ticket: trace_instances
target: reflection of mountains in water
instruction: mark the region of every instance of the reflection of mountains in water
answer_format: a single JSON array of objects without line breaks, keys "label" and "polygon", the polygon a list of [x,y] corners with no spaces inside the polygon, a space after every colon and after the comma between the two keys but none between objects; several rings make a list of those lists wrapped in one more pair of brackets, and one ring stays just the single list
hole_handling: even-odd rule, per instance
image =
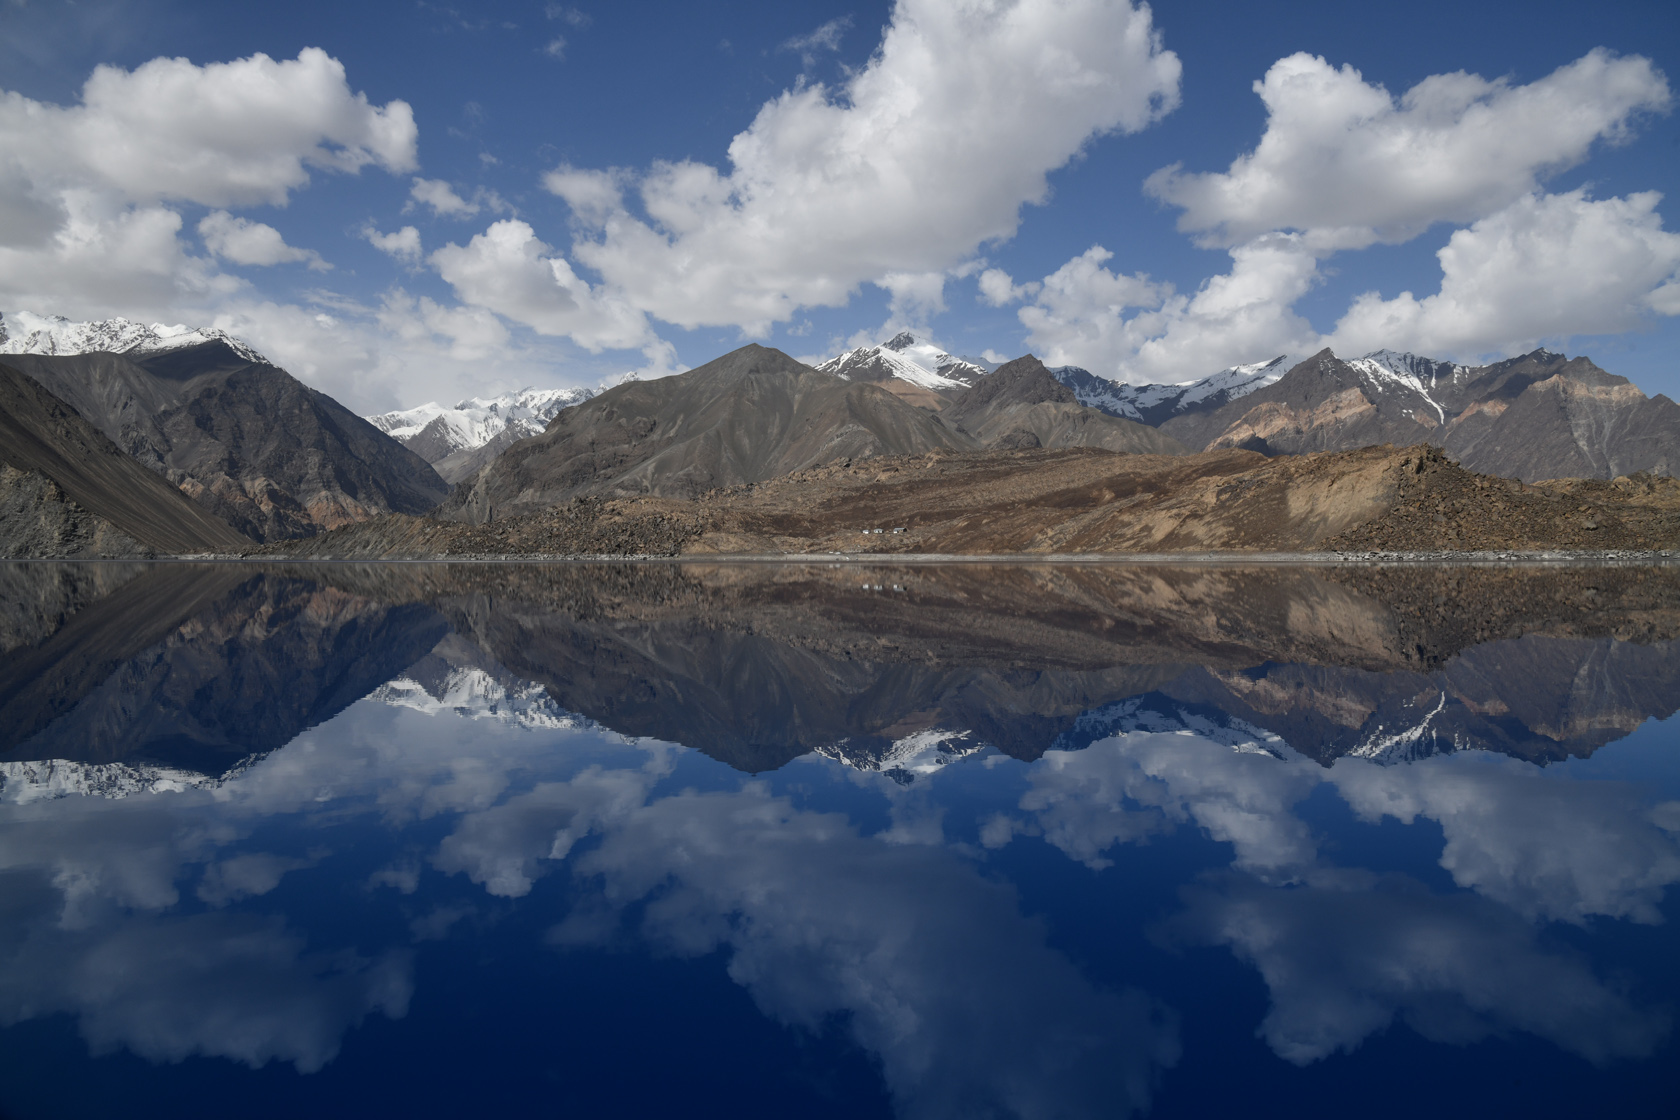
[{"label": "reflection of mountains in water", "polygon": [[304,568],[126,567],[124,580],[90,581],[75,568],[36,567],[0,679],[0,765],[56,760],[118,770],[5,771],[8,791],[166,789],[176,773],[220,776],[367,696],[388,704],[539,729],[599,725],[622,734],[684,743],[743,771],[765,771],[812,751],[908,783],[989,746],[1022,760],[1126,731],[1185,731],[1250,751],[1402,761],[1448,750],[1486,748],[1539,762],[1590,752],[1680,705],[1680,573],[1664,568],[1371,570],[1187,567],[895,568],[672,566],[340,566]]},{"label": "reflection of mountains in water", "polygon": [[424,657],[407,668],[404,673],[371,692],[368,699],[430,715],[451,714],[458,717],[496,722],[528,729],[582,729],[595,726],[593,721],[558,707],[539,683],[518,678],[459,636],[451,633]]}]

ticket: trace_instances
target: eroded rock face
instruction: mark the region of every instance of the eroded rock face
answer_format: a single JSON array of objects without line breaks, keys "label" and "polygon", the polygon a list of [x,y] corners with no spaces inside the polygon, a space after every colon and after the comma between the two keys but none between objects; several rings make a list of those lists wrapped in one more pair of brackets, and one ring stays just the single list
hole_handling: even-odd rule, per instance
[{"label": "eroded rock face", "polygon": [[133,458],[165,477],[200,506],[256,541],[297,538],[391,512],[416,514],[431,509],[448,494],[447,484],[419,457],[329,397],[302,384],[285,372],[220,340],[149,354],[15,355],[6,359],[72,408]]}]

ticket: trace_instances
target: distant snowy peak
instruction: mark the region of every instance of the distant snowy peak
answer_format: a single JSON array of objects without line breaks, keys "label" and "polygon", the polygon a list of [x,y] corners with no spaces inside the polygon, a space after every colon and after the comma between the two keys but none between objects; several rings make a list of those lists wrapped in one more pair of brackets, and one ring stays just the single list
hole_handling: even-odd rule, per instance
[{"label": "distant snowy peak", "polygon": [[1189,383],[1135,385],[1111,380],[1074,366],[1055,367],[1049,372],[1070,389],[1082,404],[1122,418],[1155,425],[1186,411],[1216,408],[1274,383],[1295,363],[1286,355],[1265,361],[1231,367]]},{"label": "distant snowy peak", "polygon": [[908,785],[918,777],[926,777],[936,773],[951,763],[977,754],[985,749],[985,744],[979,741],[972,731],[932,728],[892,741],[884,751],[864,748],[848,739],[818,749],[815,753],[838,761],[856,770],[882,773],[901,785]]},{"label": "distant snowy peak", "polygon": [[882,381],[894,378],[937,391],[959,391],[969,387],[996,368],[995,364],[955,357],[938,347],[904,331],[881,345],[853,349],[817,366],[818,370],[850,380],[865,381]]},{"label": "distant snowy peak", "polygon": [[156,323],[149,326],[122,318],[77,323],[61,316],[42,317],[26,312],[13,312],[9,318],[0,314],[0,354],[72,355],[98,352],[141,355],[183,348],[220,340],[247,361],[271,364],[263,355],[235,336],[215,328],[194,328]]},{"label": "distant snowy peak", "polygon": [[0,763],[0,803],[21,804],[78,796],[120,799],[140,794],[178,793],[187,791],[217,788],[241,774],[258,760],[258,756],[251,756],[219,776],[155,765],[119,763],[92,763],[64,760],[21,761]]},{"label": "distant snowy peak", "polygon": [[372,701],[409,709],[429,715],[452,714],[461,718],[490,721],[532,730],[585,729],[596,726],[593,721],[560,708],[549,696],[543,686],[535,682],[517,681],[505,684],[482,668],[460,668],[451,671],[430,688],[409,677],[399,677],[378,688],[367,698]]},{"label": "distant snowy peak", "polygon": [[511,427],[517,439],[541,433],[553,417],[565,408],[594,397],[596,390],[585,388],[542,390],[529,388],[492,398],[470,398],[449,409],[433,401],[414,408],[365,417],[370,423],[433,462],[457,451],[479,448]]}]

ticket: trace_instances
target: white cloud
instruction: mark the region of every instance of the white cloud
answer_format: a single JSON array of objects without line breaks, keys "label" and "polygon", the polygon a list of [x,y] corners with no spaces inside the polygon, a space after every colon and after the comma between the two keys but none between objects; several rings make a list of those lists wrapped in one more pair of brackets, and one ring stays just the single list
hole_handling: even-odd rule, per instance
[{"label": "white cloud", "polygon": [[1439,254],[1443,277],[1439,292],[1419,299],[1408,291],[1386,300],[1374,291],[1359,296],[1325,341],[1342,353],[1364,353],[1381,346],[1467,360],[1578,334],[1606,334],[1632,329],[1651,314],[1680,314],[1675,275],[1680,266],[1680,234],[1663,230],[1655,191],[1596,201],[1579,189],[1565,194],[1526,197],[1454,234]]},{"label": "white cloud", "polygon": [[875,56],[838,89],[804,84],[769,102],[729,147],[730,171],[694,162],[656,164],[638,183],[645,221],[615,202],[610,184],[562,167],[548,188],[580,204],[573,213],[584,229],[572,252],[630,306],[684,327],[728,324],[759,335],[805,306],[841,306],[858,286],[894,275],[942,272],[969,260],[980,243],[1013,235],[1022,205],[1045,201],[1048,173],[1063,165],[1097,134],[1143,129],[1178,103],[1178,57],[1162,49],[1147,8],[1094,0],[900,0]]},{"label": "white cloud", "polygon": [[[1039,282],[1031,281],[1016,286],[1009,274],[1002,269],[992,268],[982,272],[977,280],[982,301],[994,307],[1002,307],[1035,295],[1043,286]],[[1099,252],[1104,254],[1097,263],[1108,259],[1113,255],[1097,246],[1087,252]]]},{"label": "white cloud", "polygon": [[[1174,381],[1203,376],[1234,364],[1316,349],[1316,333],[1290,307],[1318,280],[1317,259],[1293,237],[1276,235],[1231,249],[1232,271],[1208,279],[1194,295],[1175,294],[1171,285],[1151,282],[1147,276],[1118,274],[1103,266],[1113,254],[1097,245],[1045,278],[1031,303],[1019,310],[1019,318],[1029,329],[1028,343],[1051,364],[1077,364],[1109,377],[1135,382]],[[1002,285],[994,281],[994,294],[1005,294]]]},{"label": "white cloud", "polygon": [[415,167],[417,131],[409,105],[399,100],[378,108],[348,86],[343,65],[318,48],[304,48],[295,60],[276,61],[261,53],[232,62],[197,66],[184,59],[154,59],[131,72],[109,66],[98,67],[85,85],[80,106],[62,107],[7,93],[0,104],[0,157],[41,190],[69,183],[110,191],[134,203],[180,200],[218,207],[285,203],[291,191],[307,184],[311,167],[353,173],[370,164],[398,173]]},{"label": "white cloud", "polygon": [[197,228],[207,247],[213,254],[237,264],[264,266],[290,262],[307,262],[310,270],[325,271],[333,268],[314,251],[301,249],[287,245],[279,231],[268,225],[236,217],[225,211],[214,211],[201,220]]},{"label": "white cloud", "polygon": [[1236,245],[1273,230],[1301,231],[1314,251],[1408,241],[1437,221],[1470,222],[1534,191],[1543,179],[1584,159],[1595,142],[1624,140],[1637,114],[1667,109],[1672,98],[1666,81],[1649,60],[1597,49],[1543,78],[1520,87],[1462,72],[1430,76],[1397,99],[1349,66],[1336,69],[1321,57],[1300,53],[1279,60],[1254,87],[1269,111],[1266,131],[1255,150],[1240,157],[1224,173],[1186,174],[1175,166],[1152,175],[1146,189],[1183,210],[1178,227],[1221,245]]},{"label": "white cloud", "polygon": [[569,263],[536,237],[532,226],[520,220],[504,220],[495,223],[464,247],[452,244],[435,251],[429,259],[464,302],[483,307],[527,325],[543,335],[568,336],[590,350],[644,347],[654,340],[644,315],[620,298],[596,290],[576,275]]},{"label": "white cloud", "polygon": [[556,36],[548,42],[543,49],[543,53],[550,57],[560,60],[564,58],[567,41],[563,36]]},{"label": "white cloud", "polygon": [[415,226],[405,226],[398,230],[387,234],[380,233],[376,228],[370,225],[362,230],[362,236],[377,248],[398,260],[408,263],[418,262],[422,252],[421,238]]},{"label": "white cloud", "polygon": [[[77,105],[62,106],[0,93],[0,301],[78,317],[181,318],[180,306],[210,306],[242,290],[242,280],[218,272],[211,260],[193,255],[179,236],[183,223],[174,202],[218,208],[286,203],[292,191],[309,183],[313,168],[354,173],[368,165],[401,172],[413,168],[417,133],[408,104],[397,100],[377,107],[348,86],[342,64],[311,47],[291,61],[261,56],[198,67],[183,59],[154,59],[131,72],[107,66],[94,70]],[[268,226],[236,227],[212,215],[209,239],[242,264],[298,258]]]},{"label": "white cloud", "polygon": [[466,217],[479,213],[480,205],[460,197],[448,182],[441,180],[430,180],[416,177],[410,189],[411,201],[429,206],[435,215],[442,217]]}]

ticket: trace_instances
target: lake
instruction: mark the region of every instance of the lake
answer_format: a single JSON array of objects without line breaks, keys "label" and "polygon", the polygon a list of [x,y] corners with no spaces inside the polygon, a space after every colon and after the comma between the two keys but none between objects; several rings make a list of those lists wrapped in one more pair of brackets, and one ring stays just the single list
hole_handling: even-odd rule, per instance
[{"label": "lake", "polygon": [[861,1117],[1332,1115],[1672,1116],[1680,1109],[1680,905],[1680,566],[1497,566],[474,564],[12,564],[0,578],[0,1118],[634,1115]]}]

